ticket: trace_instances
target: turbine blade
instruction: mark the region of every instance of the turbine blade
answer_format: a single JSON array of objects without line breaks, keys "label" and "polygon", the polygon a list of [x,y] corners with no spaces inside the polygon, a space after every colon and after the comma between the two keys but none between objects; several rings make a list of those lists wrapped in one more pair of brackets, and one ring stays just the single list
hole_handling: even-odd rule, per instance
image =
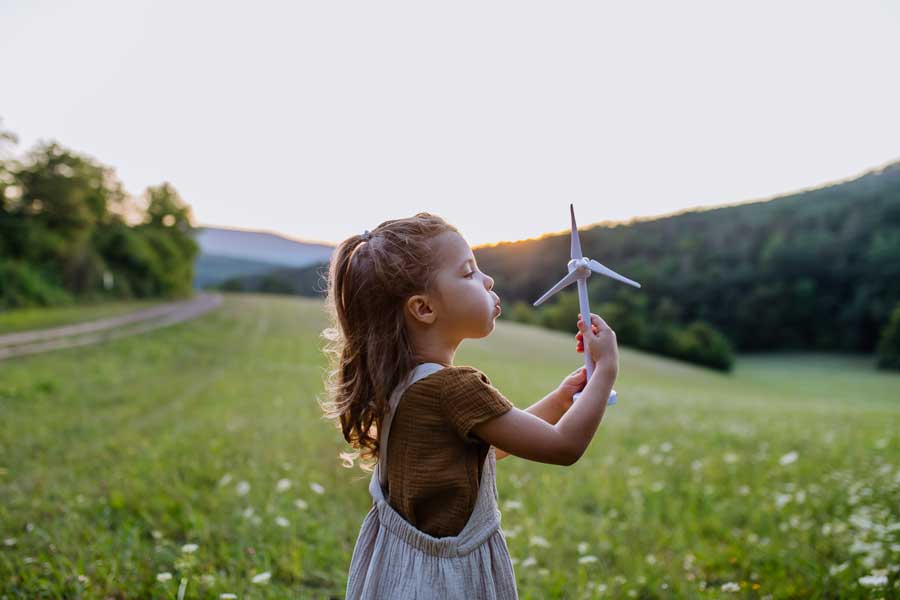
[{"label": "turbine blade", "polygon": [[573,271],[568,274],[537,300],[532,306],[538,306],[551,296],[562,289],[574,282],[578,279],[578,271]]},{"label": "turbine blade", "polygon": [[571,259],[579,259],[583,258],[575,217],[573,204],[570,203],[571,227]]},{"label": "turbine blade", "polygon": [[593,272],[604,275],[631,285],[640,289],[641,285],[637,282],[627,278],[615,272],[593,259],[589,260],[589,267]]}]

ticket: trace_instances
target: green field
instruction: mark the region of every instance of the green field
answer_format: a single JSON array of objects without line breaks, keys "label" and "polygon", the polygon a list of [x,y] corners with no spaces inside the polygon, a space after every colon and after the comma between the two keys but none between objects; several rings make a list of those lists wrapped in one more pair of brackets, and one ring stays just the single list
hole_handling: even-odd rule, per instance
[{"label": "green field", "polygon": [[[0,361],[0,598],[175,598],[182,584],[185,598],[218,598],[225,592],[241,598],[342,598],[353,544],[369,506],[368,473],[342,468],[336,454],[349,448],[316,406],[325,366],[318,335],[326,323],[320,301],[287,297],[226,294],[223,307],[198,319],[102,345]],[[501,511],[522,598],[898,598],[900,589],[900,376],[874,371],[870,358],[787,354],[739,358],[735,372],[727,375],[622,348],[618,382],[619,403],[608,410],[591,447],[575,466],[561,467],[508,458],[497,463]],[[572,336],[501,321],[490,338],[464,341],[454,363],[478,366],[521,409],[539,399],[582,363],[574,348],[574,314]],[[888,584],[876,588],[860,584],[883,575]]]}]

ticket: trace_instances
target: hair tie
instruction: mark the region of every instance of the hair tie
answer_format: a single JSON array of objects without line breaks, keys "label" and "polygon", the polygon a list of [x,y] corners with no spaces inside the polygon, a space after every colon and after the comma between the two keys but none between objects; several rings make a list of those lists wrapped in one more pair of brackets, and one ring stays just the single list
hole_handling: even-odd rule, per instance
[{"label": "hair tie", "polygon": [[365,231],[362,235],[363,240],[368,241],[371,237],[371,233],[367,230],[365,230]]}]

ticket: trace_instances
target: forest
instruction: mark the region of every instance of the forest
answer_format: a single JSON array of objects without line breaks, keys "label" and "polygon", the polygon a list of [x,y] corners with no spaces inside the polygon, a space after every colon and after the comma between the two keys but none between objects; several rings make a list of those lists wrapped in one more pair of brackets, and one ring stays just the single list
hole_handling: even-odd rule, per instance
[{"label": "forest", "polygon": [[31,306],[62,305],[112,299],[160,297],[175,298],[191,296],[194,264],[199,248],[192,235],[194,227],[191,210],[169,182],[150,186],[136,199],[127,193],[112,168],[52,141],[40,141],[23,156],[17,158],[11,150],[18,140],[14,133],[0,129],[0,236],[0,310]]}]

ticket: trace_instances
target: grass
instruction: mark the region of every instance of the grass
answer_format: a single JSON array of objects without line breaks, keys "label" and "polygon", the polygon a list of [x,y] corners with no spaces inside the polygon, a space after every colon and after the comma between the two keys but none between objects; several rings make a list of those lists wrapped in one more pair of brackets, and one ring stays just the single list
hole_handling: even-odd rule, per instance
[{"label": "grass", "polygon": [[[185,581],[184,598],[218,598],[224,592],[252,598],[342,598],[353,544],[370,503],[367,472],[342,468],[336,454],[349,448],[317,407],[325,364],[317,335],[326,324],[320,301],[274,296],[226,294],[223,306],[199,319],[101,345],[0,361],[0,589],[7,598],[174,598]],[[740,357],[735,372],[727,375],[622,348],[618,382],[619,403],[609,409],[590,448],[579,462],[568,468],[508,458],[498,463],[500,505],[521,598],[897,598],[900,566],[900,376],[875,371],[865,356],[781,355]],[[501,320],[489,338],[464,341],[454,363],[476,365],[521,409],[541,398],[582,362],[572,337]],[[885,587],[865,588],[858,580],[882,569],[888,579]],[[255,576],[267,573],[267,583],[252,583]]]},{"label": "grass", "polygon": [[110,317],[164,303],[157,299],[142,299],[138,300],[104,302],[47,308],[35,307],[0,311],[0,335],[22,331],[68,325]]}]

